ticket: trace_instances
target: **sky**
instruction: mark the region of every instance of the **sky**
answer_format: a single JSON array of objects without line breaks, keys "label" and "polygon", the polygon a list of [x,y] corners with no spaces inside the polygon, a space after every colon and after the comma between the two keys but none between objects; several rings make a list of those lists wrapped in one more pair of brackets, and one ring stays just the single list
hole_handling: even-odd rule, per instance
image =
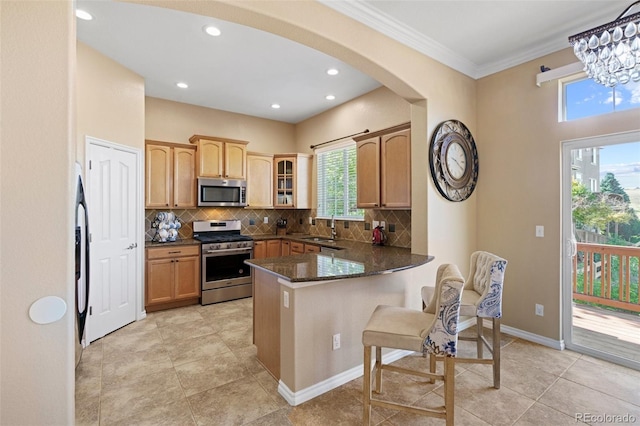
[{"label": "sky", "polygon": [[640,188],[640,140],[638,142],[623,144],[603,146],[600,150],[600,178],[602,179],[607,172],[613,173],[620,184],[624,189]]},{"label": "sky", "polygon": [[[638,108],[638,119],[640,122],[640,82],[631,81],[623,85],[619,85],[612,89],[599,84],[590,79],[584,79],[565,85],[566,94],[566,121],[570,120],[634,108]],[[624,189],[640,188],[640,141],[633,143],[605,146],[600,148],[600,174],[601,180],[608,171],[613,173],[620,184]]]},{"label": "sky", "polygon": [[640,107],[640,81],[636,82],[631,81],[623,85],[619,84],[614,88],[609,88],[597,83],[590,79],[584,79],[565,85],[566,93],[566,121],[590,116]]}]

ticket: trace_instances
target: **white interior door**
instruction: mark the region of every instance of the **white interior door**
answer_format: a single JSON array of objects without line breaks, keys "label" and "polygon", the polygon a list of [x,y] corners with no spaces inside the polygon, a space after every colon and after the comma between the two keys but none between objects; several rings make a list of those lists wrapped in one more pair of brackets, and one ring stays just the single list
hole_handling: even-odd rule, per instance
[{"label": "white interior door", "polygon": [[141,261],[140,253],[143,248],[139,242],[138,219],[138,178],[138,157],[136,153],[113,144],[90,140],[87,146],[87,156],[89,163],[87,170],[87,201],[89,214],[90,252],[90,275],[89,314],[87,322],[87,341],[91,342],[115,330],[136,320],[136,311],[138,290],[141,285],[138,272]]}]

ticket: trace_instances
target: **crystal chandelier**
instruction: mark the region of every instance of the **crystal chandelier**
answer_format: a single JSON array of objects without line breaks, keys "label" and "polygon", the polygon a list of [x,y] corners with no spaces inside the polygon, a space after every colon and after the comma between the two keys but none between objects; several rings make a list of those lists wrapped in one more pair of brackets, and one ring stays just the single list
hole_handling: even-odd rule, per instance
[{"label": "crystal chandelier", "polygon": [[640,4],[640,0],[633,3],[614,21],[569,37],[569,43],[573,45],[575,55],[584,63],[584,70],[590,78],[608,87],[613,87],[619,84],[625,84],[631,80],[635,82],[640,81],[640,12],[635,13],[625,16],[633,6]]}]

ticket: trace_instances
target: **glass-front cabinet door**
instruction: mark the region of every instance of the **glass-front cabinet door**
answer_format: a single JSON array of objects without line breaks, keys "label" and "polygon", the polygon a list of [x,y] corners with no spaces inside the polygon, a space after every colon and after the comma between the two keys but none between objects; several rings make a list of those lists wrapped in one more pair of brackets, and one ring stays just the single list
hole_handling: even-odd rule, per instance
[{"label": "glass-front cabinet door", "polygon": [[275,166],[276,170],[275,179],[275,194],[274,206],[279,207],[295,207],[294,203],[295,185],[295,159],[291,158],[281,158],[276,160]]}]

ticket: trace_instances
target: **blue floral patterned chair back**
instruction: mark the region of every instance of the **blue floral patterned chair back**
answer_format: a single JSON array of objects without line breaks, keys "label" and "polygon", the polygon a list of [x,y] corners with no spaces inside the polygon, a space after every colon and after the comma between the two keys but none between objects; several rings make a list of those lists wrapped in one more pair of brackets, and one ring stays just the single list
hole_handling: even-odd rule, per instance
[{"label": "blue floral patterned chair back", "polygon": [[435,295],[437,299],[425,311],[435,310],[437,312],[430,312],[437,315],[437,318],[431,329],[425,339],[423,347],[425,352],[440,356],[456,356],[457,351],[458,331],[458,324],[460,313],[460,307],[463,285],[463,281],[455,265],[441,265],[438,272],[439,279],[437,283]]},{"label": "blue floral patterned chair back", "polygon": [[[465,290],[473,290],[481,296],[476,303],[476,312],[470,314],[485,318],[502,318],[502,299],[504,276],[507,264],[507,261],[493,254],[482,251],[478,251],[471,254],[470,275],[465,284]],[[464,317],[465,312],[461,313]]]}]

